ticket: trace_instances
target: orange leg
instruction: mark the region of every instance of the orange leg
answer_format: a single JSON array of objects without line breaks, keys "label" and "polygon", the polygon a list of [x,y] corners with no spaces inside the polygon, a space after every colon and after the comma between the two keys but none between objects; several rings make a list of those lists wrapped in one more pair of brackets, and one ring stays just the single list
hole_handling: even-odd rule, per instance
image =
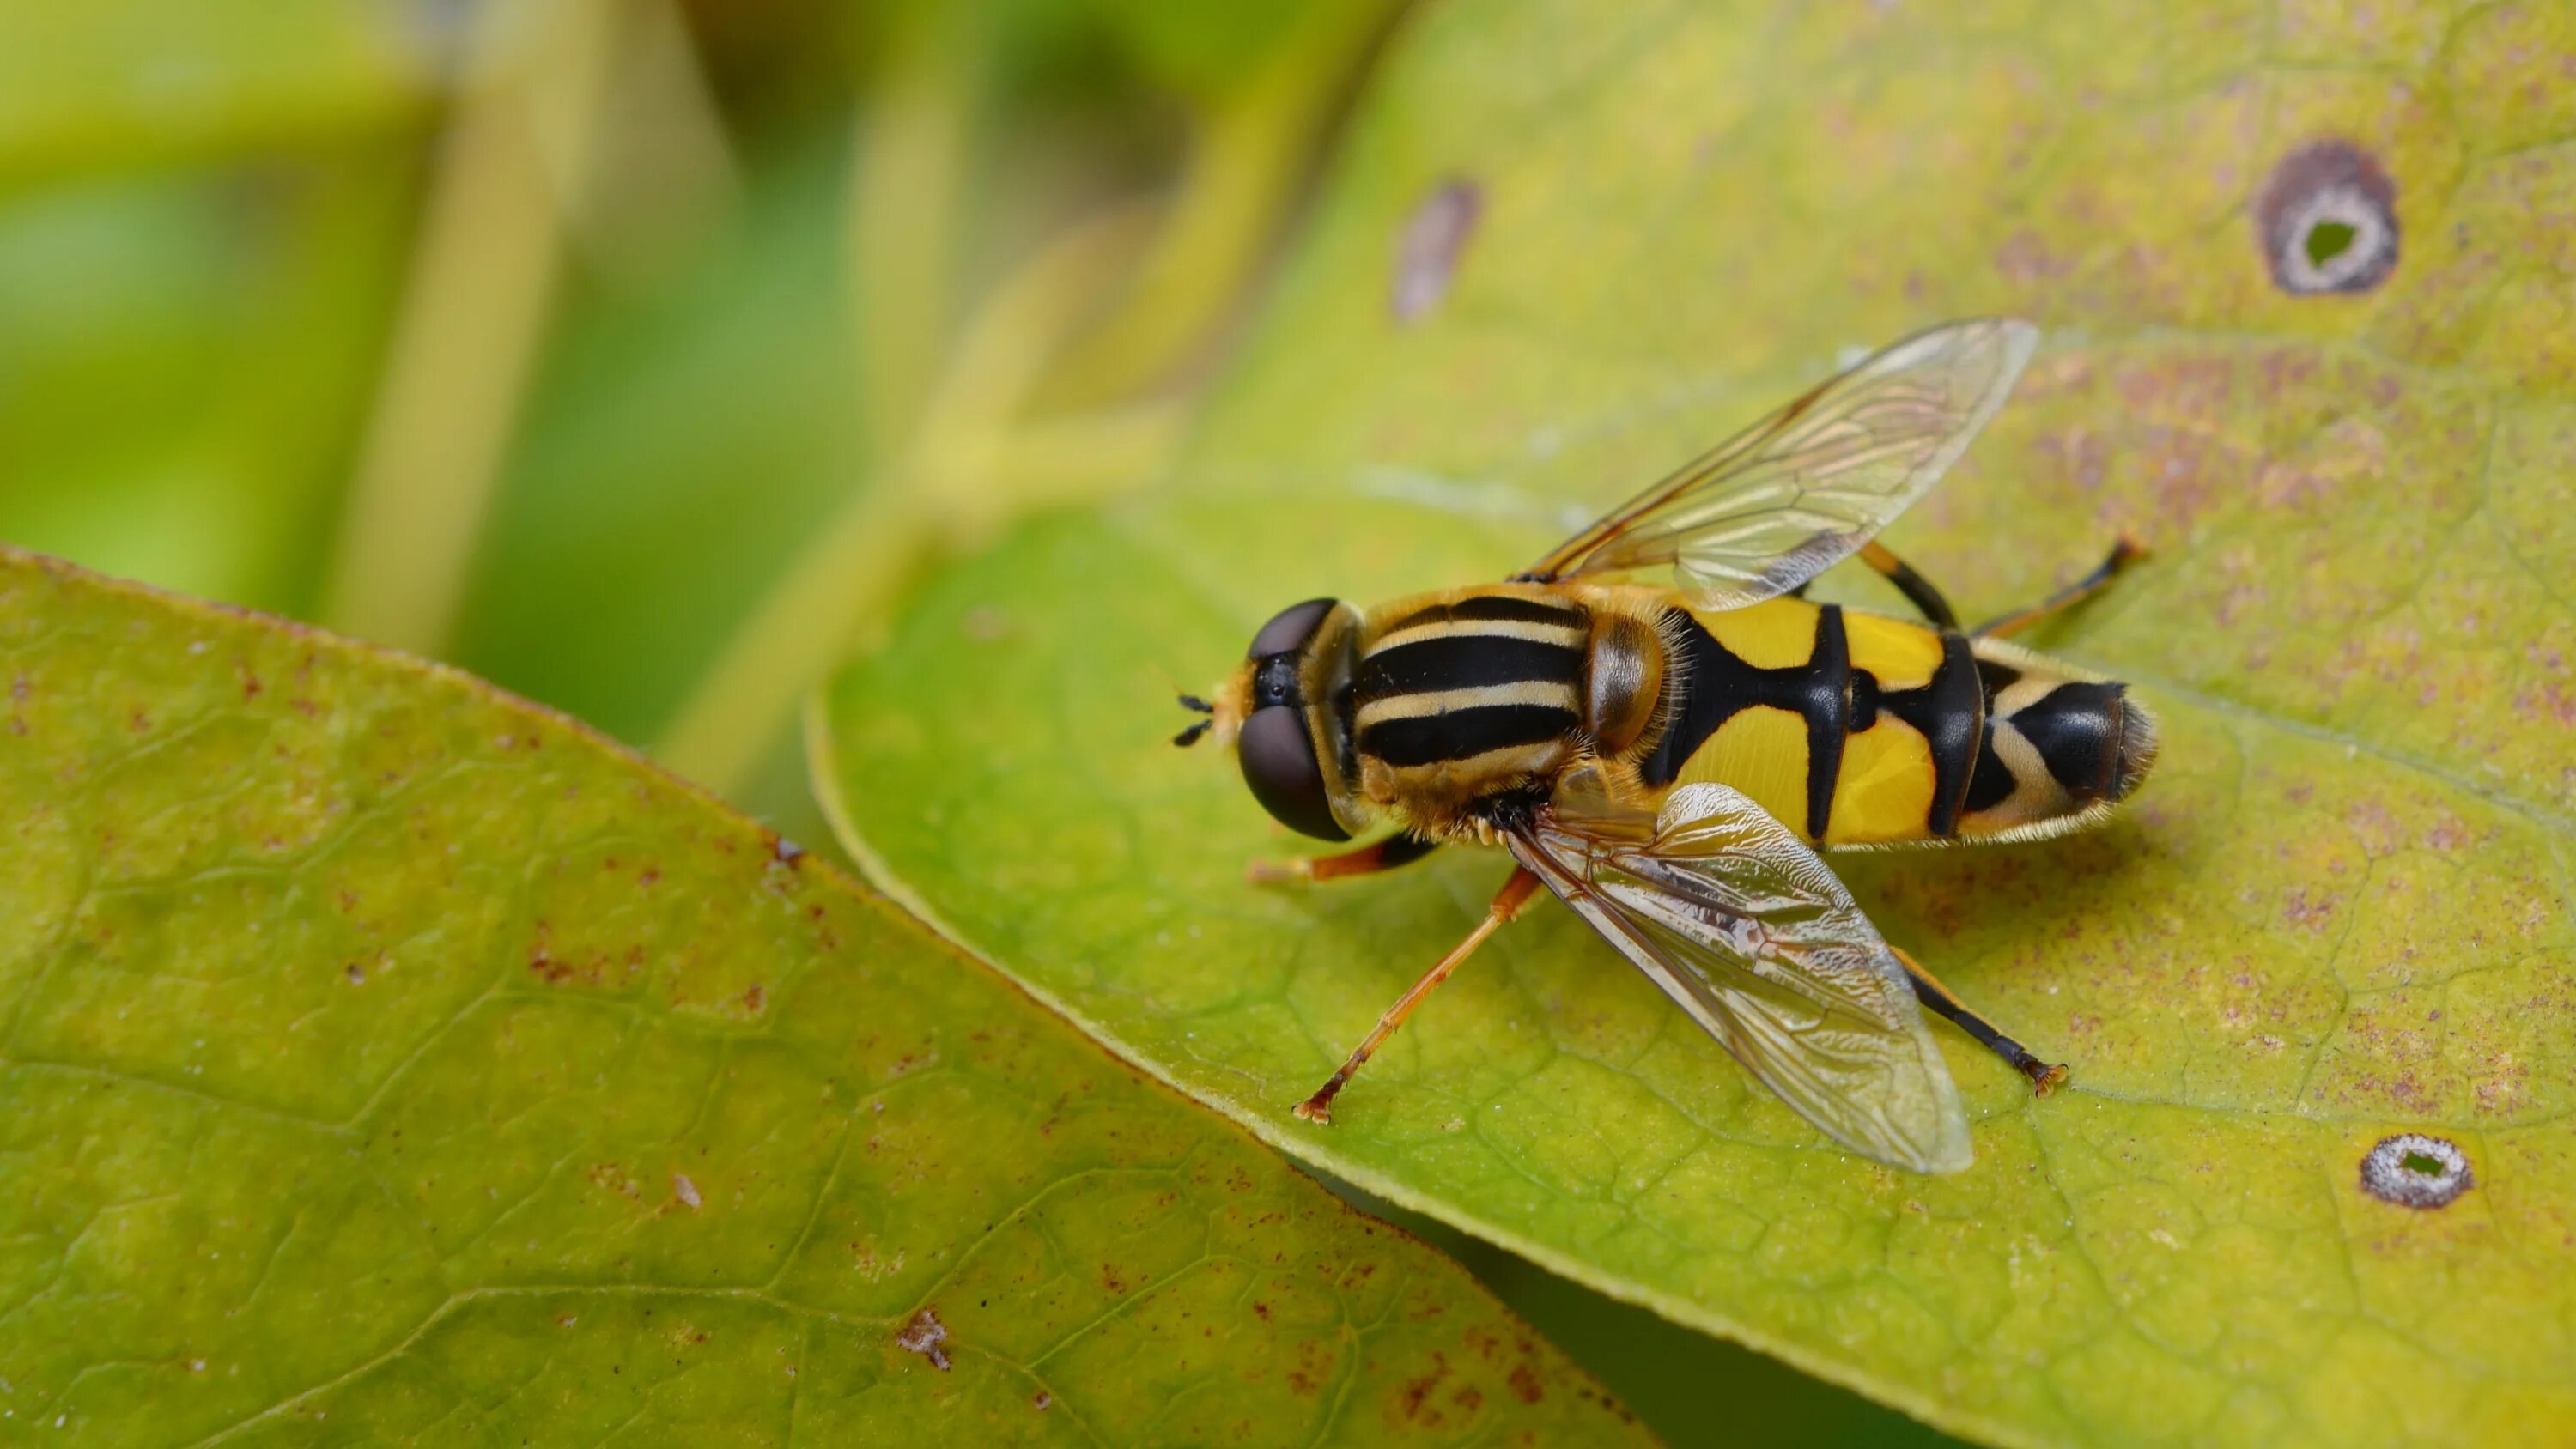
[{"label": "orange leg", "polygon": [[1521,912],[1536,891],[1538,879],[1528,871],[1517,867],[1490,904],[1486,916],[1468,936],[1410,988],[1382,1017],[1340,1068],[1315,1093],[1292,1110],[1298,1118],[1321,1124],[1330,1123],[1330,1101],[1405,1018],[1496,930]]},{"label": "orange leg", "polygon": [[1951,1021],[2030,1080],[2037,1095],[2046,1096],[2064,1081],[2068,1070],[2064,1064],[2050,1065],[2039,1060],[2033,1053],[1967,1006],[1904,951],[1891,946],[1890,950],[1905,969],[1922,1004]]},{"label": "orange leg", "polygon": [[2038,604],[1988,620],[1970,632],[1976,637],[2009,638],[2105,590],[2121,571],[2146,554],[2145,546],[2124,531],[2102,563],[2085,577],[2047,597]]},{"label": "orange leg", "polygon": [[1390,870],[1419,859],[1437,848],[1436,843],[1402,832],[1342,854],[1319,857],[1300,857],[1283,860],[1256,860],[1247,867],[1247,878],[1254,883],[1269,884],[1325,880],[1365,875]]}]

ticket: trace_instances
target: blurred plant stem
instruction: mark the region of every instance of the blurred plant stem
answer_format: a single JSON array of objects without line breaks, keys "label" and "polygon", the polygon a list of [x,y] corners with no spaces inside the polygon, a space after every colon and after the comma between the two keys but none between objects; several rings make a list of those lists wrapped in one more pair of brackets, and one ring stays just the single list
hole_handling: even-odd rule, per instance
[{"label": "blurred plant stem", "polygon": [[[680,708],[657,753],[669,766],[723,794],[737,788],[805,691],[846,652],[848,629],[892,597],[906,572],[935,545],[1008,505],[983,483],[1013,417],[1062,343],[1132,253],[1153,220],[1150,206],[1131,202],[1078,224],[1043,248],[978,306],[921,411],[906,452],[853,497],[754,609]],[[1147,427],[1141,436],[1147,468],[1159,462],[1172,430]]]},{"label": "blurred plant stem", "polygon": [[897,596],[911,567],[932,551],[973,539],[1016,511],[1116,493],[1156,477],[1178,443],[1187,408],[1171,377],[1233,314],[1359,57],[1387,14],[1378,0],[1335,0],[1316,9],[1247,83],[1200,107],[1178,191],[1165,205],[1129,204],[1082,222],[1040,250],[980,303],[954,345],[943,349],[964,162],[980,88],[976,7],[934,13],[898,39],[894,64],[862,118],[851,189],[851,251],[866,407],[877,459],[848,503],[742,623],[676,712],[656,751],[665,764],[721,793],[732,793],[786,730],[799,700],[848,650],[852,630]]},{"label": "blurred plant stem", "polygon": [[878,447],[911,434],[947,338],[969,149],[984,86],[985,5],[960,4],[900,10],[901,28],[891,41],[889,58],[859,111],[845,223],[865,422]]},{"label": "blurred plant stem", "polygon": [[[320,606],[321,621],[339,630],[427,654],[445,650],[483,522],[554,305],[568,243],[583,221],[644,235],[631,202],[640,189],[602,176],[603,156],[655,169],[654,189],[702,205],[709,186],[726,187],[724,148],[671,0],[566,0],[530,8],[495,1],[476,11],[470,54],[440,153]],[[611,106],[636,89],[651,93],[625,110],[659,120],[650,155],[610,134]]]},{"label": "blurred plant stem", "polygon": [[1228,315],[1278,228],[1362,53],[1378,34],[1389,12],[1381,0],[1328,0],[1241,88],[1220,96],[1202,108],[1169,219],[1129,285],[1124,305],[1076,343],[1055,371],[1043,402],[1067,408],[1090,406],[1161,381],[1192,349],[1206,344],[1213,320]]}]

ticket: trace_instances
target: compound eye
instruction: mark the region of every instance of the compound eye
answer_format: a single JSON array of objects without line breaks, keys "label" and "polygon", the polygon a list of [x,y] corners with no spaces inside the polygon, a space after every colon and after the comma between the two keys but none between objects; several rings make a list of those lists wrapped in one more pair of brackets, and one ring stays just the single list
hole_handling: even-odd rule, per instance
[{"label": "compound eye", "polygon": [[1278,822],[1307,835],[1338,842],[1350,838],[1334,817],[1313,745],[1301,710],[1282,704],[1256,710],[1243,724],[1238,735],[1238,753],[1245,780],[1258,801]]},{"label": "compound eye", "polygon": [[1303,650],[1320,625],[1336,606],[1337,601],[1325,598],[1305,601],[1283,610],[1261,628],[1247,652],[1247,659],[1256,660],[1283,652]]}]

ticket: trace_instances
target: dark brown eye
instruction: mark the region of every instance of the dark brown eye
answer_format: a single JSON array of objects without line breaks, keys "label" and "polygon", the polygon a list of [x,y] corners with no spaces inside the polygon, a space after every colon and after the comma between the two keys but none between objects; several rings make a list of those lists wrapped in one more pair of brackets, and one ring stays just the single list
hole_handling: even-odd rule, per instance
[{"label": "dark brown eye", "polygon": [[1334,817],[1314,748],[1301,710],[1281,704],[1254,710],[1242,725],[1238,738],[1239,760],[1248,787],[1265,809],[1283,824],[1301,833],[1336,842],[1350,838]]},{"label": "dark brown eye", "polygon": [[1246,655],[1247,659],[1257,660],[1284,652],[1302,650],[1325,618],[1336,606],[1336,600],[1327,598],[1310,600],[1289,607],[1272,618],[1256,635]]}]

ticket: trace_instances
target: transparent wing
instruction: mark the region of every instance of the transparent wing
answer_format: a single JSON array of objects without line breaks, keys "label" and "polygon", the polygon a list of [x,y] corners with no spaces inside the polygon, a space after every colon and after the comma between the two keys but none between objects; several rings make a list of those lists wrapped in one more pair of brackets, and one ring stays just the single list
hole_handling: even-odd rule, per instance
[{"label": "transparent wing", "polygon": [[1788,592],[1856,551],[1922,495],[1948,470],[2007,398],[2036,345],[2037,330],[2025,321],[1985,319],[1938,327],[1894,345],[1820,386],[1661,482],[1564,544],[1524,576],[1550,579],[1670,566],[1696,606],[1714,610],[1738,607]]},{"label": "transparent wing", "polygon": [[1820,859],[1746,796],[1720,785],[1690,785],[1673,792],[1659,818],[1551,807],[1528,830],[1505,837],[1514,855],[1792,1108],[1849,1148],[1886,1164],[1928,1173],[1958,1171],[1973,1160],[1963,1106],[1900,963]]}]

